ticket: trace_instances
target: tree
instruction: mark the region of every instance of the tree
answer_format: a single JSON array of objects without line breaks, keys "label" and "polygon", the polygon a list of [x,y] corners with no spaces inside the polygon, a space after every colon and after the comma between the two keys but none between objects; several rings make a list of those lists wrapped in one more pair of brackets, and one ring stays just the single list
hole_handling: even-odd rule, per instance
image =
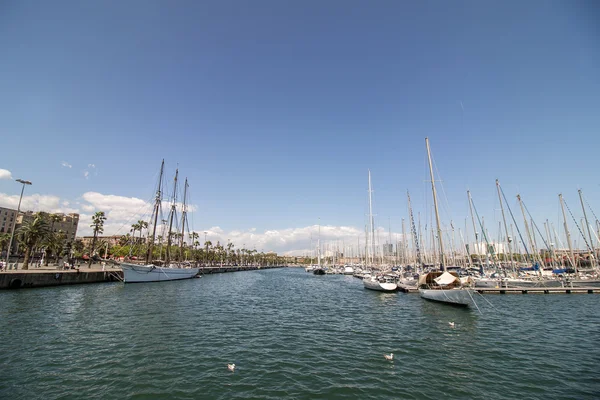
[{"label": "tree", "polygon": [[61,231],[55,233],[51,233],[52,240],[49,247],[51,251],[55,258],[55,263],[58,264],[59,259],[65,248],[66,240],[66,234]]},{"label": "tree", "polygon": [[55,214],[51,214],[50,213],[49,218],[51,222],[51,232],[54,232],[54,226],[56,222],[60,222],[62,219],[63,218],[59,215]]},{"label": "tree", "polygon": [[131,235],[135,240],[135,234],[139,229],[141,233],[141,227],[139,223],[135,223],[131,225]]},{"label": "tree", "polygon": [[75,257],[81,257],[82,254],[85,248],[84,243],[81,239],[76,239],[73,243],[72,248],[75,253]]},{"label": "tree", "polygon": [[122,235],[119,239],[119,245],[121,246],[125,246],[129,244],[130,244],[132,236],[128,233],[126,235]]},{"label": "tree", "polygon": [[29,261],[32,252],[35,247],[42,243],[49,234],[50,232],[50,227],[46,219],[43,214],[38,213],[34,215],[33,219],[25,220],[18,231],[18,241],[25,247],[25,253],[23,265],[24,270],[28,270]]},{"label": "tree", "polygon": [[89,261],[88,268],[91,268],[93,254],[95,247],[98,235],[104,232],[103,229],[104,223],[107,219],[103,211],[98,211],[100,212],[96,212],[92,218],[92,224],[89,226],[93,228],[93,234],[94,234],[90,253],[89,257]]},{"label": "tree", "polygon": [[4,250],[4,248],[8,246],[10,239],[10,234],[8,233],[1,233],[0,236],[0,255]]}]

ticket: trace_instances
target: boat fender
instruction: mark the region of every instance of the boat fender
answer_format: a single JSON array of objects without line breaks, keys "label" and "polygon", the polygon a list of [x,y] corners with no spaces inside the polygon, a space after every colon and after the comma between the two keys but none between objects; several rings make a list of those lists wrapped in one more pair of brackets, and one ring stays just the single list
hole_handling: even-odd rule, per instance
[{"label": "boat fender", "polygon": [[57,280],[61,278],[61,274],[60,273],[56,273],[55,275],[55,279]]}]

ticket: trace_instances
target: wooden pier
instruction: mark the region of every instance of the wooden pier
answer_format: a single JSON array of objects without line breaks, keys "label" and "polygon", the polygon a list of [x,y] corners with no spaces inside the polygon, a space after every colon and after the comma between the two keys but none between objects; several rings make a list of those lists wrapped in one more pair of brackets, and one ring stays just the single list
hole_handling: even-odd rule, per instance
[{"label": "wooden pier", "polygon": [[[481,294],[600,294],[600,288],[596,287],[539,287],[503,288],[497,287],[499,288],[474,288],[475,291]],[[418,293],[418,290],[416,286],[411,286],[399,284],[398,286],[398,290],[405,293]]]},{"label": "wooden pier", "polygon": [[520,288],[475,288],[475,290],[481,294],[589,294],[600,293],[600,288],[596,287],[529,287],[527,288],[524,287]]}]

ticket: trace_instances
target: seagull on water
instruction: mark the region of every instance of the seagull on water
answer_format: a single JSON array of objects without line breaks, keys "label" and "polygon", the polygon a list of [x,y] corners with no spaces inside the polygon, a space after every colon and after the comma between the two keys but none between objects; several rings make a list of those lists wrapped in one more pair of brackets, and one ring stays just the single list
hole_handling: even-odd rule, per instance
[{"label": "seagull on water", "polygon": [[390,355],[386,354],[384,354],[385,359],[388,360],[393,360],[393,355],[394,357],[393,353],[388,354]]},{"label": "seagull on water", "polygon": [[228,369],[233,372],[235,369],[235,364],[228,364]]},{"label": "seagull on water", "polygon": [[455,326],[455,322],[448,322],[449,326],[452,328],[456,327]]}]

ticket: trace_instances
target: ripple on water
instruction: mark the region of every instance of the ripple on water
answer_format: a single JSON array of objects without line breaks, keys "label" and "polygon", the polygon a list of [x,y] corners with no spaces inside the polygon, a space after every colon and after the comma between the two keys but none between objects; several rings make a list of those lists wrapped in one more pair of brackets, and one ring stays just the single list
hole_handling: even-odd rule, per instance
[{"label": "ripple on water", "polygon": [[[599,296],[487,296],[499,312],[480,301],[484,314],[423,301],[418,295],[376,293],[364,289],[361,281],[347,276],[314,276],[296,268],[217,275],[181,282],[137,285],[107,284],[0,292],[0,368],[0,398],[21,399],[156,399],[160,398],[271,399],[370,399],[397,398],[416,399],[461,398],[482,399],[527,398],[599,398],[600,389],[597,373],[600,354],[597,342],[600,319]],[[383,353],[394,352],[394,361],[384,360]],[[229,362],[237,363],[235,373],[226,369]],[[455,329],[449,328],[449,321],[455,322]]]}]

